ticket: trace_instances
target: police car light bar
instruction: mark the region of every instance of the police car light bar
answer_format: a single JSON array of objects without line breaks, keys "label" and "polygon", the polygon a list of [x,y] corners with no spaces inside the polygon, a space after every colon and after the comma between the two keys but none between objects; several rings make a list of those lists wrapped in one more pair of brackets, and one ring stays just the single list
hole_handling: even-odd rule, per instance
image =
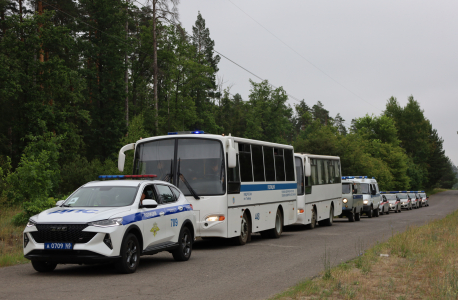
[{"label": "police car light bar", "polygon": [[105,180],[106,179],[125,179],[130,178],[134,179],[139,178],[155,178],[158,176],[156,175],[149,174],[147,175],[99,175],[99,179]]},{"label": "police car light bar", "polygon": [[380,194],[386,194],[388,192],[385,192],[381,191]]},{"label": "police car light bar", "polygon": [[185,134],[202,134],[206,133],[202,130],[198,130],[194,131],[184,131],[172,132],[168,132],[168,135],[172,135]]}]

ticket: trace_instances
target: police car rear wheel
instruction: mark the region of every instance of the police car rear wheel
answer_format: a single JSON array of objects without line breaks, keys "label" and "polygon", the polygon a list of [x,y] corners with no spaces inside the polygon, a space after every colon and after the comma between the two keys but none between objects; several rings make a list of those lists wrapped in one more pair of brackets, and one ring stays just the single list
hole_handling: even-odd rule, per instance
[{"label": "police car rear wheel", "polygon": [[52,272],[56,267],[57,265],[58,264],[45,261],[38,261],[32,260],[32,265],[34,269],[38,272]]},{"label": "police car rear wheel", "polygon": [[177,261],[185,261],[189,260],[190,257],[192,252],[192,236],[189,229],[187,227],[183,227],[180,233],[179,240],[179,244],[177,249],[176,249],[172,252],[173,258]]},{"label": "police car rear wheel", "polygon": [[122,243],[120,253],[121,257],[115,265],[116,269],[121,273],[127,274],[135,272],[138,266],[139,262],[139,248],[140,250],[139,243],[137,237],[133,234],[128,234],[124,239]]}]

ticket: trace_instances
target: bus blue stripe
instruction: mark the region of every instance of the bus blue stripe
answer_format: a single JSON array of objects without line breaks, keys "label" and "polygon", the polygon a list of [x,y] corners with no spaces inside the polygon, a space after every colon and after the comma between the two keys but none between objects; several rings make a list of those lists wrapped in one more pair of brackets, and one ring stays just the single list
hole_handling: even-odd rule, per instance
[{"label": "bus blue stripe", "polygon": [[297,184],[295,183],[277,183],[273,184],[259,184],[241,185],[240,190],[242,192],[260,191],[271,190],[276,190],[293,189],[297,189]]}]

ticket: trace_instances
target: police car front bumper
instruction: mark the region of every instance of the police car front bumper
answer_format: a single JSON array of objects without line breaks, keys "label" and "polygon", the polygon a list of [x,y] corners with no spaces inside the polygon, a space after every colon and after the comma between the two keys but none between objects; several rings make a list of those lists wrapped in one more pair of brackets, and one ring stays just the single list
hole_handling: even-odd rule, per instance
[{"label": "police car front bumper", "polygon": [[[82,232],[92,233],[90,240],[82,242],[73,243],[72,250],[53,250],[45,249],[45,242],[62,242],[54,239],[50,240],[46,235],[45,240],[35,240],[34,233],[38,231],[34,225],[33,227],[27,227],[24,231],[24,235],[27,234],[28,242],[24,249],[24,257],[31,260],[41,260],[52,261],[56,263],[88,263],[107,262],[117,260],[120,256],[120,247],[127,226],[102,227],[86,226]],[[108,236],[111,241],[110,247],[104,241]]]},{"label": "police car front bumper", "polygon": [[119,259],[121,256],[105,256],[91,251],[83,250],[34,250],[23,256],[30,260],[42,261],[46,261],[51,262],[62,264],[88,264],[109,262],[113,262]]}]

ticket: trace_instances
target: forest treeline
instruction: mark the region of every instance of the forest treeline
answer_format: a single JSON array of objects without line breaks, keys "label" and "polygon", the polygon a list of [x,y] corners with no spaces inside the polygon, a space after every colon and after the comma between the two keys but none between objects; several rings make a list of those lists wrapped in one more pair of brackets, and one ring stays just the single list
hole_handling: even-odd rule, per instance
[{"label": "forest treeline", "polygon": [[63,197],[85,182],[96,179],[97,174],[119,173],[116,169],[117,154],[121,146],[145,136],[163,135],[170,131],[203,130],[208,133],[223,134],[295,145],[294,151],[341,156],[343,175],[366,175],[376,177],[384,190],[421,189],[436,187],[451,188],[457,181],[457,169],[443,151],[443,141],[424,114],[419,104],[412,96],[403,108],[394,96],[388,99],[385,111],[379,116],[362,116],[351,121],[351,127],[347,128],[339,113],[333,118],[319,101],[313,105],[303,100],[292,105],[287,104],[288,97],[283,88],[274,88],[267,82],[251,82],[250,98],[244,99],[238,94],[233,95],[218,75],[219,56],[214,53],[214,41],[202,15],[198,12],[196,22],[189,33],[179,24],[178,11],[179,0],[151,0],[144,6],[135,1],[117,0],[0,0],[0,181],[1,203],[12,205],[22,204],[25,212],[22,221],[29,215],[53,204],[56,197]]}]

